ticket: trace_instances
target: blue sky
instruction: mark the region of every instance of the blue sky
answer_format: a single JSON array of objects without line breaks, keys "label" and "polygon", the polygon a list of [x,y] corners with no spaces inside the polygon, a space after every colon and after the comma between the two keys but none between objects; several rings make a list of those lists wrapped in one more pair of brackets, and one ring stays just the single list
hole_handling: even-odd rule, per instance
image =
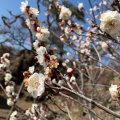
[{"label": "blue sky", "polygon": [[[2,15],[10,17],[9,16],[8,9],[10,12],[11,10],[13,14],[16,15],[21,14],[20,8],[21,4],[21,2],[23,2],[26,0],[0,0],[0,19]],[[68,0],[76,6],[78,6],[78,3],[83,2],[85,10],[87,10],[89,12],[90,5],[89,4],[88,0]],[[39,16],[40,20],[45,20],[45,14],[44,16],[45,11],[44,7],[41,6],[41,12]],[[28,0],[29,4],[31,7],[36,7],[34,8],[38,7],[36,5],[36,0]],[[91,0],[91,1],[93,5],[94,0]],[[86,22],[85,27],[87,27],[88,26]],[[96,1],[100,1],[102,0],[98,0]],[[84,18],[87,18],[87,14],[86,17]],[[58,0],[60,1],[62,0]],[[0,20],[1,22],[1,18]]]},{"label": "blue sky", "polygon": [[[0,0],[0,21],[1,23],[0,24],[2,24],[1,17],[4,16],[11,17],[8,12],[8,9],[10,12],[11,10],[14,15],[22,14],[21,13],[20,9],[21,3],[22,2],[26,1],[24,0]],[[68,0],[76,6],[78,6],[78,3],[83,2],[83,3],[85,7],[85,9],[88,9],[89,7],[88,0]],[[41,12],[40,11],[39,19],[42,20],[40,21],[45,20],[45,13],[44,15],[45,11],[45,8],[41,6],[40,8]],[[37,8],[36,4],[36,0],[28,0],[29,5],[32,7],[33,7]],[[61,1],[63,0],[58,0]],[[92,1],[94,0],[90,0]],[[85,26],[87,26],[86,24]]]},{"label": "blue sky", "polygon": [[[12,11],[14,13],[12,14],[17,14],[21,13],[20,8],[21,2],[26,0],[0,0],[0,16],[3,15],[8,15],[8,10]],[[36,7],[36,3],[35,5],[36,0],[28,0],[30,5],[34,7]]]},{"label": "blue sky", "polygon": [[[13,14],[17,14],[21,13],[20,8],[21,2],[26,1],[24,0],[0,0],[0,17],[3,15],[9,16],[8,11],[9,10],[13,12]],[[89,3],[88,5],[88,0],[68,0],[71,2],[75,5],[77,6],[78,4],[78,2],[83,2],[86,9],[87,7],[88,9]],[[28,0],[30,6],[32,7],[36,7],[36,0]],[[43,7],[41,7],[41,12],[40,16],[42,16],[43,18],[44,14],[45,11]]]}]

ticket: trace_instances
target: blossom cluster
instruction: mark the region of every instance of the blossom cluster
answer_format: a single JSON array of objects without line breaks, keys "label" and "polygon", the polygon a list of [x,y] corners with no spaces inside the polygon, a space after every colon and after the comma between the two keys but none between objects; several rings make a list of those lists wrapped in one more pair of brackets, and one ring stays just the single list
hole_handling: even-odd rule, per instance
[{"label": "blossom cluster", "polygon": [[11,79],[12,79],[12,75],[9,69],[10,64],[10,60],[8,59],[10,56],[10,54],[8,53],[4,53],[2,57],[1,58],[1,71],[4,72],[4,76],[5,74],[4,78],[5,82],[4,81],[5,87],[5,91],[7,98],[7,105],[12,106],[16,100],[18,96],[17,95],[14,90],[15,84]]},{"label": "blossom cluster", "polygon": [[1,57],[0,70],[1,71],[6,71],[6,69],[10,66],[10,62],[8,58],[9,58],[10,54],[8,53],[4,53],[2,57]]},{"label": "blossom cluster", "polygon": [[116,85],[113,85],[113,83],[109,89],[111,96],[112,100],[114,100],[118,102],[119,104],[120,100],[119,98],[120,94],[120,86]]},{"label": "blossom cluster", "polygon": [[42,41],[46,41],[48,38],[50,33],[49,33],[48,29],[41,25],[41,21],[40,23],[37,19],[38,14],[39,16],[39,11],[37,9],[33,8],[28,5],[28,1],[24,2],[21,2],[21,8],[20,6],[21,11],[29,18],[26,20],[26,24],[29,28],[34,33],[38,40]]},{"label": "blossom cluster", "polygon": [[[34,66],[31,67],[33,68],[29,67],[29,71],[24,72],[23,74],[25,78],[24,81],[26,88],[27,86],[27,90],[30,94],[31,92],[31,95],[35,98],[42,95],[43,94],[45,90],[45,86],[44,82],[45,80],[45,76],[44,75],[40,73],[36,73],[36,71],[34,74]],[[32,72],[31,70],[32,68]]]},{"label": "blossom cluster", "polygon": [[[27,90],[31,95],[34,99],[39,98],[46,94],[47,89],[51,89],[52,92],[59,92],[59,90],[65,87],[69,89],[68,91],[72,90],[76,92],[78,96],[81,96],[84,85],[83,86],[85,77],[92,83],[94,78],[91,77],[93,73],[90,73],[90,68],[93,64],[92,65],[93,60],[101,64],[101,59],[99,50],[102,48],[102,52],[108,53],[112,59],[117,61],[118,50],[117,46],[119,42],[120,24],[120,14],[118,11],[117,5],[111,0],[110,5],[109,3],[110,10],[100,12],[101,7],[109,6],[105,0],[104,0],[95,6],[89,9],[91,15],[93,15],[93,21],[88,17],[87,21],[90,26],[86,29],[83,28],[84,26],[78,22],[72,17],[73,14],[71,10],[58,2],[58,0],[49,0],[50,4],[48,9],[49,15],[53,8],[56,10],[59,16],[58,19],[57,24],[61,31],[60,36],[57,36],[65,45],[73,49],[74,53],[67,52],[68,59],[64,58],[66,59],[62,62],[62,66],[66,69],[60,72],[59,68],[60,64],[57,55],[56,51],[48,46],[46,46],[47,40],[49,40],[51,30],[44,26],[42,24],[38,19],[39,11],[35,8],[33,8],[28,5],[28,1],[24,2],[21,2],[21,6],[20,8],[23,14],[27,16],[26,24],[31,31],[35,35],[36,39],[33,43],[33,47],[35,51],[36,55],[35,57],[40,65],[39,71],[36,70],[36,66],[31,66],[28,70],[23,73],[24,77],[24,84]],[[5,82],[6,86],[5,91],[8,98],[6,103],[10,106],[13,105],[18,97],[14,90],[15,83],[11,81],[12,77],[11,72],[5,72]],[[30,119],[39,120],[46,117],[46,110],[43,106],[39,107],[37,104],[33,104],[29,109],[25,111],[25,115]],[[120,86],[116,85],[112,85],[109,89],[111,96],[112,100],[119,102]],[[10,54],[6,53],[1,58],[0,70],[5,71],[9,68],[10,63],[8,59],[9,55]],[[81,80],[80,83],[82,87],[79,89],[74,72],[74,70],[78,70],[79,75]],[[79,3],[77,9],[80,12],[84,10],[84,6],[83,3]],[[17,119],[16,115],[18,114],[15,110],[10,116],[10,119]],[[100,25],[98,27],[96,19],[100,17],[99,21]],[[71,65],[73,67],[69,67],[70,61],[73,61]],[[100,76],[102,70],[100,64]],[[99,16],[95,13],[99,11]],[[111,10],[111,8],[115,8],[115,10]],[[94,54],[98,56],[94,58]],[[113,68],[107,67],[111,70]],[[114,70],[114,72],[119,73]],[[78,95],[78,90],[80,94]],[[53,7],[51,7],[53,3]],[[77,87],[77,91],[75,91],[76,89]],[[91,100],[86,99],[89,101]]]},{"label": "blossom cluster", "polygon": [[[64,83],[60,81],[64,78],[63,77],[57,69],[59,65],[58,60],[57,62],[57,57],[58,56],[54,55],[54,50],[50,49],[46,49],[46,47],[44,45],[44,41],[40,41],[40,39],[37,39],[33,44],[34,49],[35,49],[37,54],[36,58],[37,58],[39,64],[43,66],[45,71],[45,75],[41,74],[42,73],[37,73],[33,71],[33,72],[29,72],[32,70],[29,70],[23,73],[23,74],[25,77],[24,82],[25,80],[25,84],[29,93],[31,93],[31,95],[35,98],[42,95],[44,93],[45,89],[45,81],[48,84],[52,84],[52,80],[54,84],[56,80],[59,83]],[[26,14],[27,15],[29,19],[30,20],[34,21],[34,19],[38,20],[35,18],[31,18],[28,16],[35,16],[33,15],[36,13],[32,12],[31,11],[29,15],[29,10],[25,12],[23,11],[23,7],[26,11],[25,7],[26,9],[28,5],[28,2],[24,3],[22,2],[21,8],[22,12]],[[37,31],[39,27],[38,28],[38,23],[37,26]],[[45,36],[47,33],[46,31]],[[35,68],[31,68],[33,69]]]},{"label": "blossom cluster", "polygon": [[47,109],[44,105],[38,106],[38,104],[34,104],[36,103],[32,104],[32,106],[30,108],[25,111],[25,114],[29,119],[38,120],[44,119],[46,117],[46,113]]},{"label": "blossom cluster", "polygon": [[107,33],[113,37],[118,37],[120,34],[120,26],[119,28],[120,24],[120,13],[119,13],[116,11],[111,11],[109,10],[105,12],[101,14],[100,22],[101,20],[100,26],[101,30]]}]

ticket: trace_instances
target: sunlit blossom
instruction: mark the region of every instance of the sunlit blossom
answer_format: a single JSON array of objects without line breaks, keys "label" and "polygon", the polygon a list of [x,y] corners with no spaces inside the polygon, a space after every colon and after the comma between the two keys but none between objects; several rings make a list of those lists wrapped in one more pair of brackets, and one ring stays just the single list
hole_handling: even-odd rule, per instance
[{"label": "sunlit blossom", "polygon": [[81,11],[82,10],[84,6],[83,7],[83,3],[79,3],[78,6],[78,10]]},{"label": "sunlit blossom", "polygon": [[61,7],[61,11],[59,17],[59,18],[63,20],[68,20],[71,16],[72,13],[69,8],[67,8],[64,6]]},{"label": "sunlit blossom", "polygon": [[120,24],[120,14],[116,11],[111,11],[109,10],[105,12],[101,14],[100,22],[101,20],[100,26],[101,30],[102,30],[107,33],[111,35],[113,37],[118,36],[120,32],[120,26],[119,28]]},{"label": "sunlit blossom", "polygon": [[118,94],[117,85],[111,85],[111,88],[110,86],[109,91],[113,100],[117,100],[118,96]]},{"label": "sunlit blossom", "polygon": [[29,12],[31,14],[35,16],[35,17],[39,15],[39,13],[38,9],[30,7]]},{"label": "sunlit blossom", "polygon": [[20,8],[22,12],[22,13],[27,14],[26,8],[28,5],[28,1],[26,0],[25,2],[21,2],[21,6]]},{"label": "sunlit blossom", "polygon": [[36,34],[37,39],[41,40],[42,41],[46,41],[50,35],[50,33],[47,28],[42,27],[38,27],[37,30],[38,32]]},{"label": "sunlit blossom", "polygon": [[37,49],[37,55],[38,53],[37,58],[39,63],[45,67],[43,68],[46,68],[48,63],[48,58],[47,51],[45,47],[41,46],[41,47]]},{"label": "sunlit blossom", "polygon": [[45,77],[43,74],[39,73],[35,73],[29,77],[29,80],[27,89],[30,94],[31,92],[31,95],[35,98],[42,95],[44,93],[45,89],[44,83]]},{"label": "sunlit blossom", "polygon": [[50,61],[49,62],[50,68],[57,68],[59,64],[56,59],[56,56],[55,55],[51,55],[50,57]]},{"label": "sunlit blossom", "polygon": [[8,81],[7,82],[11,80],[12,76],[11,73],[6,73],[4,79],[6,80],[4,81]]}]

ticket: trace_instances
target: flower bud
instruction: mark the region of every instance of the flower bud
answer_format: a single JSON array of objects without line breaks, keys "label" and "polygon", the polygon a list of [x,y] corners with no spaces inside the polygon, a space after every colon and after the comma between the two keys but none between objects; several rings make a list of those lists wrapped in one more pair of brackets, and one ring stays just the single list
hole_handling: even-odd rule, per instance
[{"label": "flower bud", "polygon": [[67,74],[71,76],[73,73],[73,69],[72,68],[68,68],[67,70]]},{"label": "flower bud", "polygon": [[24,73],[23,71],[23,76],[26,77],[30,74],[28,73],[30,72],[26,71]]}]

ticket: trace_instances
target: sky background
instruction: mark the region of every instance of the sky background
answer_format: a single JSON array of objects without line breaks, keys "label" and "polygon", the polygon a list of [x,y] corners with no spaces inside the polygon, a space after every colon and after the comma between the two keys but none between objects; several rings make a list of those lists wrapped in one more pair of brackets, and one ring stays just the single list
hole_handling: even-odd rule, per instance
[{"label": "sky background", "polygon": [[[21,2],[26,1],[24,0],[0,0],[0,18],[3,14],[5,16],[9,16],[8,12],[8,10],[13,12],[12,13],[16,15],[16,14],[20,14],[21,13],[20,8]],[[87,9],[89,8],[88,0],[68,0],[75,5],[76,6],[77,6],[79,2],[83,2],[86,10]],[[36,7],[36,0],[28,0],[29,5],[32,7]],[[41,5],[41,11],[40,16],[41,20],[43,18],[44,19],[45,18],[44,15],[45,10]],[[62,0],[58,0],[60,1]]]},{"label": "sky background", "polygon": [[[0,24],[2,24],[2,22],[1,17],[4,16],[10,17],[9,12],[8,14],[8,9],[10,12],[11,10],[14,15],[22,14],[21,13],[20,9],[21,3],[22,2],[26,1],[24,0],[0,0]],[[79,5],[77,4],[82,2],[84,5],[85,10],[89,13],[89,10],[90,6],[88,0],[67,0],[69,1],[75,5],[76,6],[77,6]],[[39,16],[40,20],[45,20],[45,8],[42,6],[40,6],[40,9],[41,11]],[[36,4],[36,0],[28,0],[29,5],[32,7],[33,7],[37,8]],[[82,24],[85,26],[83,27],[87,28],[88,24],[87,22]],[[91,0],[91,3],[94,4],[94,1],[96,0]],[[85,13],[85,21],[87,17],[88,17]],[[102,0],[97,0],[97,2],[99,2]],[[59,0],[60,3],[62,0]]]},{"label": "sky background", "polygon": [[[21,4],[21,2],[23,2],[26,0],[0,0],[0,25],[4,23],[2,22],[1,17],[3,16],[7,16],[5,17],[11,18],[11,17],[8,11],[11,11],[13,15],[17,15],[21,14],[20,8]],[[85,9],[89,9],[89,7],[88,0],[68,0],[76,6],[78,6],[78,3],[83,2],[83,3],[85,7]],[[39,20],[41,21],[46,20],[45,13],[46,10],[45,7],[43,7],[40,3],[40,11],[41,11],[39,16]],[[36,1],[37,0],[28,0],[29,5],[32,7],[37,8]],[[82,22],[82,24],[86,24],[85,23]],[[60,3],[62,0],[59,0]],[[17,24],[19,24],[18,22]],[[86,26],[88,25],[84,25]]]}]

